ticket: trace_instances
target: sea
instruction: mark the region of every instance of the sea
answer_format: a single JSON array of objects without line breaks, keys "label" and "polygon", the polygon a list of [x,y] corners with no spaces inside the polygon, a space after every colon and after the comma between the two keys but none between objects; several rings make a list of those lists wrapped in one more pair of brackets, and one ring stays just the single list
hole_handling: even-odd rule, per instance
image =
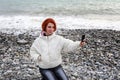
[{"label": "sea", "polygon": [[41,25],[43,21],[47,18],[52,18],[56,21],[58,30],[59,29],[63,28],[68,29],[102,29],[115,30],[120,31],[120,0],[0,0],[0,29],[37,29],[41,29]]}]

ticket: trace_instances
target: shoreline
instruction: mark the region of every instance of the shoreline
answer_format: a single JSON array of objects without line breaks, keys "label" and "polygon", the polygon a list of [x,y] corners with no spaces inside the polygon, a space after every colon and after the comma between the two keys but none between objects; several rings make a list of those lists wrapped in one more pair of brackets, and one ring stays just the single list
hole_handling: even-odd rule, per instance
[{"label": "shoreline", "polygon": [[[74,41],[79,40],[81,40],[81,35],[84,34],[86,35],[87,42],[88,42],[86,46],[75,52],[71,52],[67,54],[63,53],[62,52],[63,57],[63,61],[62,65],[70,80],[97,80],[106,80],[104,79],[111,80],[118,80],[120,79],[119,75],[120,67],[120,57],[119,59],[120,53],[120,31],[113,30],[93,29],[69,29],[71,30],[65,29],[58,29],[56,33],[57,34]],[[34,62],[30,59],[29,52],[30,47],[35,39],[39,36],[40,30],[38,29],[34,30],[29,30],[22,33],[22,32],[16,35],[17,34],[14,34],[15,29],[13,32],[9,33],[3,32],[5,31],[0,31],[0,56],[0,79],[3,80],[12,79],[16,80],[20,79],[31,80],[39,80],[41,77],[37,67],[35,66]]]},{"label": "shoreline", "polygon": [[[36,29],[32,29],[30,28],[30,29],[16,29],[16,28],[4,28],[0,30],[0,33],[6,33],[6,34],[14,34],[14,35],[25,34],[25,33],[34,33],[34,32],[37,32],[38,33],[39,32],[40,33],[41,32],[41,28],[38,29],[37,27]],[[65,31],[76,31],[76,30],[78,31],[79,30],[83,32],[84,31],[87,32],[87,31],[113,31],[113,32],[118,32],[118,33],[120,32],[119,30],[112,30],[112,29],[67,29],[67,28],[58,28],[57,31],[55,33],[59,34],[59,32],[64,31],[65,32]],[[82,31],[82,30],[84,30]],[[111,32],[112,33],[112,32]]]},{"label": "shoreline", "polygon": [[27,29],[25,30],[29,29],[27,30],[32,29],[39,29],[41,24],[43,21],[45,19],[49,17],[51,17],[56,20],[58,29],[63,29],[61,28],[68,29],[108,29],[120,31],[120,26],[119,28],[120,22],[120,20],[116,19],[116,21],[113,17],[114,20],[108,19],[109,20],[105,19],[99,19],[98,16],[95,18],[95,15],[93,19],[89,17],[88,18],[84,16],[85,17],[81,16],[63,16],[65,15],[57,16],[52,16],[52,15],[50,16],[46,15],[48,16],[43,15],[37,16],[31,16],[25,15],[27,16],[23,15],[24,16],[20,15],[18,16],[0,16],[0,29],[20,29],[20,30],[24,29],[22,30]]}]

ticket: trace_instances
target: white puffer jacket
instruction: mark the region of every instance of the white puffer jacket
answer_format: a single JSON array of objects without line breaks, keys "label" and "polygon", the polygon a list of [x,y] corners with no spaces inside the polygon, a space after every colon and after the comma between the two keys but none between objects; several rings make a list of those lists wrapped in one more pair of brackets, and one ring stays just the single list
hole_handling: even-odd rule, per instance
[{"label": "white puffer jacket", "polygon": [[[61,64],[62,60],[61,52],[63,51],[67,52],[77,50],[75,49],[80,48],[80,41],[75,41],[77,42],[71,41],[73,40],[66,39],[61,36],[53,34],[54,35],[48,36],[40,36],[36,39],[31,47],[30,52],[31,57],[36,61],[37,65],[39,65],[40,68],[45,68],[43,69],[51,68],[55,67]],[[38,60],[38,55],[41,59]]]}]

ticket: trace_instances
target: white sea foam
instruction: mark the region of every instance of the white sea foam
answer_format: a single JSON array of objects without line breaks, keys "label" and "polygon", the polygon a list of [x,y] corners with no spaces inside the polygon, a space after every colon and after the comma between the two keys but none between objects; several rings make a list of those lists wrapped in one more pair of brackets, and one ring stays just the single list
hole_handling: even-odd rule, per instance
[{"label": "white sea foam", "polygon": [[120,22],[119,20],[117,21],[118,20],[114,21],[109,20],[93,19],[88,19],[78,16],[79,17],[73,16],[44,16],[43,15],[39,16],[35,17],[37,16],[0,16],[0,29],[21,29],[19,30],[26,29],[39,29],[41,28],[41,24],[43,21],[44,20],[49,17],[53,17],[51,18],[55,19],[55,20],[57,24],[57,26],[60,30],[60,28],[71,29],[108,29],[120,31]]}]

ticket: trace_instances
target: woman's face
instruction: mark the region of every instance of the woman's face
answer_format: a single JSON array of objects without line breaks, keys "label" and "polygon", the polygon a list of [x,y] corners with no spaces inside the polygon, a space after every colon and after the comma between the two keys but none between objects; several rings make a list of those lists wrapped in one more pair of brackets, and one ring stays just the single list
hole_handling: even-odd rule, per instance
[{"label": "woman's face", "polygon": [[54,33],[54,24],[52,23],[48,23],[48,25],[46,27],[46,31],[47,35],[50,35]]}]

